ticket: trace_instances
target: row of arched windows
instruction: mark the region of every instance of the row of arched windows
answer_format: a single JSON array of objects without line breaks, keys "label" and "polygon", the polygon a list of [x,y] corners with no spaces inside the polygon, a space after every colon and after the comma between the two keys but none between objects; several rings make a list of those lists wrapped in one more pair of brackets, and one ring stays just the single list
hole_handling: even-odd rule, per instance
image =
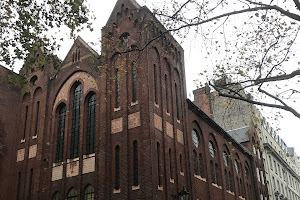
[{"label": "row of arched windows", "polygon": [[[33,98],[33,102],[31,105],[30,100],[30,93],[26,93],[23,98],[23,103],[25,107],[24,114],[24,118],[23,135],[22,139],[25,140],[27,128],[30,127],[31,127],[31,129],[30,133],[33,133],[33,140],[38,134],[39,121],[40,109],[40,100],[42,92],[42,91],[41,87],[37,87],[35,91],[34,92]],[[32,125],[27,124],[31,121],[31,120],[27,120],[29,119],[32,119],[32,123]],[[32,113],[32,114],[31,113],[31,108],[33,108]],[[33,79],[34,77],[38,78],[35,76],[30,79]],[[32,118],[31,117],[31,116],[28,115],[33,115],[32,116]]]},{"label": "row of arched windows", "polygon": [[[72,107],[71,114],[72,121],[71,126],[70,159],[79,157],[79,148],[81,125],[81,117],[82,95],[82,83],[77,83],[72,92],[73,96],[71,106]],[[85,131],[86,133],[86,155],[90,154],[95,153],[95,145],[96,123],[96,94],[92,92],[87,96],[87,100],[86,106],[84,110],[85,112],[84,116],[86,117],[85,123],[86,127]],[[67,114],[66,106],[63,102],[58,109],[57,132],[56,155],[55,162],[61,162],[65,159],[63,158],[64,152],[64,146],[66,126],[66,120]]]},{"label": "row of arched windows", "polygon": [[[248,198],[249,198],[251,190],[249,186],[250,182],[249,177],[249,172],[250,173],[248,165],[246,161],[243,169],[238,154],[234,155],[234,157],[230,154],[228,149],[226,145],[224,145],[224,150],[222,154],[224,163],[224,173],[225,189],[228,191],[235,192],[235,187],[237,191],[236,190],[237,195],[247,197],[246,190],[248,190]],[[205,178],[204,161],[202,156],[204,145],[201,134],[199,134],[197,130],[193,128],[191,135],[192,141],[195,147],[192,153],[193,161],[194,174],[199,175],[203,178]],[[218,155],[219,156],[218,150],[213,139],[210,139],[207,146],[208,147],[209,159],[208,172],[212,182],[217,185],[221,185],[221,174]],[[236,179],[236,188],[235,186],[234,179]],[[235,170],[235,173],[232,173],[232,170]],[[245,185],[243,184],[245,179]]]},{"label": "row of arched windows", "polygon": [[[153,80],[154,96],[154,100],[155,104],[159,105],[160,101],[159,97],[160,95],[159,86],[163,85],[160,80],[160,75],[161,73],[159,55],[157,48],[153,48],[153,57],[151,58],[154,64],[153,65]],[[166,102],[166,113],[170,113],[171,108],[170,97],[172,97],[172,90],[171,86],[173,86],[171,79],[171,69],[170,65],[167,60],[168,59],[164,59],[164,66],[165,70],[163,79],[164,83],[165,89],[164,93]],[[181,117],[180,106],[181,108],[180,81],[180,77],[179,73],[175,67],[174,80],[174,94],[176,113],[176,117],[179,121]]]},{"label": "row of arched windows", "polygon": [[[84,191],[84,200],[94,200],[94,189],[91,185],[87,185]],[[71,187],[68,192],[67,195],[67,200],[76,200],[81,199],[77,191],[74,187]],[[65,199],[59,191],[56,191],[52,196],[52,200],[61,200]]]}]

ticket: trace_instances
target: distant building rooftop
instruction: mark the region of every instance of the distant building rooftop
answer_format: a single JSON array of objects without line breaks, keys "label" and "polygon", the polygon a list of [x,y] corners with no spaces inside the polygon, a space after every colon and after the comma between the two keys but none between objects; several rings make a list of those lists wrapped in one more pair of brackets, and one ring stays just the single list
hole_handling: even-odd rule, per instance
[{"label": "distant building rooftop", "polygon": [[238,142],[241,143],[250,141],[249,140],[248,134],[249,130],[249,127],[247,126],[245,127],[244,127],[232,130],[227,131],[229,135],[233,138]]}]

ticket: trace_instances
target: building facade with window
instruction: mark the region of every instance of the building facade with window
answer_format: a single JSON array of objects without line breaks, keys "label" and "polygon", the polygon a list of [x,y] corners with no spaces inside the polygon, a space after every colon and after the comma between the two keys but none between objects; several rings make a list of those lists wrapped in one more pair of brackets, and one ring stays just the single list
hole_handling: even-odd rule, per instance
[{"label": "building facade with window", "polygon": [[289,151],[289,148],[276,132],[266,120],[265,118],[261,118],[261,126],[257,127],[260,129],[262,136],[262,140],[263,146],[266,152],[263,156],[268,182],[269,182],[268,187],[269,194],[271,199],[283,199],[300,200],[300,186],[299,182],[300,176],[300,170],[295,162],[300,158],[293,152]]},{"label": "building facade with window", "polygon": [[[4,68],[0,68],[1,91],[0,134],[4,146],[0,166],[0,199],[58,200],[67,199],[71,200],[82,199],[88,200],[97,199],[176,199],[184,187],[190,194],[189,199],[233,199],[257,199],[268,196],[267,188],[257,180],[257,169],[260,165],[248,149],[241,145],[192,102],[186,99],[185,76],[183,50],[170,34],[162,34],[166,30],[146,7],[141,7],[133,0],[119,0],[116,5],[106,25],[102,30],[102,51],[100,56],[79,37],[75,41],[69,52],[58,68],[49,54],[42,48],[33,48],[31,55],[36,61],[30,69],[23,69],[19,72],[26,80],[22,88],[10,84],[18,74],[13,74]],[[255,132],[250,130],[252,138],[245,146],[253,146],[257,139]],[[149,39],[156,37],[155,41],[145,47]]]}]

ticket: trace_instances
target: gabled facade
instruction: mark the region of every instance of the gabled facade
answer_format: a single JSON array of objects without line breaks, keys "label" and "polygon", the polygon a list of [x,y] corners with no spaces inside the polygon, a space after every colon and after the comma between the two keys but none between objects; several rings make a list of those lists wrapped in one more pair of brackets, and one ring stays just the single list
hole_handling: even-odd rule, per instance
[{"label": "gabled facade", "polygon": [[[190,199],[259,199],[261,195],[267,196],[265,190],[256,181],[256,164],[251,153],[237,142],[192,102],[186,99],[185,76],[183,50],[171,35],[167,34],[147,45],[149,39],[161,34],[165,29],[146,7],[141,7],[133,0],[119,0],[116,5],[106,25],[102,30],[102,51],[100,56],[86,44],[80,37],[76,39],[68,54],[57,70],[52,62],[45,62],[41,67],[38,61],[48,56],[46,52],[35,53],[37,63],[33,64],[32,70],[21,70],[29,83],[21,89],[7,87],[1,95],[8,98],[0,100],[5,106],[0,114],[3,130],[9,134],[4,141],[7,146],[3,159],[12,167],[0,166],[7,174],[1,174],[1,199],[145,199],[174,199],[184,187],[190,194]],[[10,113],[13,109],[16,114]],[[5,74],[0,79],[4,80]]]}]

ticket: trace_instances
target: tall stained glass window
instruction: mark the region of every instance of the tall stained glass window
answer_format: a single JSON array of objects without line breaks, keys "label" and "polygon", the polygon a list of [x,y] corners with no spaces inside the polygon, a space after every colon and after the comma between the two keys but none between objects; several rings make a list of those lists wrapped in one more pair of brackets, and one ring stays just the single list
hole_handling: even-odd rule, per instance
[{"label": "tall stained glass window", "polygon": [[71,139],[70,153],[70,157],[71,159],[75,158],[79,156],[79,147],[80,129],[81,110],[82,85],[80,84],[74,89],[73,98],[72,119]]},{"label": "tall stained glass window", "polygon": [[96,94],[94,94],[90,96],[88,100],[87,117],[87,129],[86,146],[86,154],[90,154],[95,153],[95,141],[96,123]]},{"label": "tall stained glass window", "polygon": [[66,106],[64,105],[62,105],[59,110],[58,123],[57,136],[56,153],[56,163],[61,162],[63,161],[64,143],[65,128],[66,112]]}]

